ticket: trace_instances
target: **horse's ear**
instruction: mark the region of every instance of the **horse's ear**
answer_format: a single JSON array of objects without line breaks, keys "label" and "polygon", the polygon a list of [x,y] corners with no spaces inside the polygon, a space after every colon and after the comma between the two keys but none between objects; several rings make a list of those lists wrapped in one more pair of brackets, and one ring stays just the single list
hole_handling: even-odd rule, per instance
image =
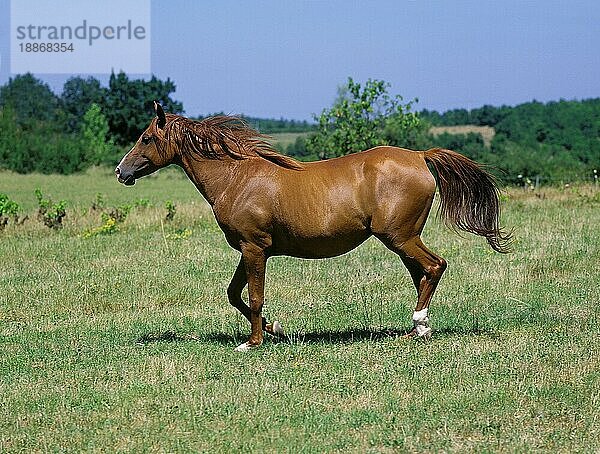
[{"label": "horse's ear", "polygon": [[166,123],[166,118],[165,113],[161,105],[156,101],[154,101],[154,108],[158,118],[157,124],[158,128],[163,129]]}]

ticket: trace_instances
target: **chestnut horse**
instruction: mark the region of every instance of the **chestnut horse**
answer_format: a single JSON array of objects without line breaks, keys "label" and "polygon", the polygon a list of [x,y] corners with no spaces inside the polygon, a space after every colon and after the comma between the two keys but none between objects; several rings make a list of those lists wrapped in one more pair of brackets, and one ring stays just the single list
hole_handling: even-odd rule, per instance
[{"label": "chestnut horse", "polygon": [[[471,160],[455,152],[437,148],[422,152],[384,146],[325,161],[302,163],[276,152],[261,135],[237,117],[217,116],[198,121],[166,113],[155,101],[156,116],[115,170],[119,182],[131,186],[138,179],[170,164],[179,165],[211,206],[217,221],[231,247],[241,252],[241,258],[227,291],[229,301],[251,323],[251,334],[247,342],[237,347],[238,352],[261,346],[264,331],[274,335],[283,335],[281,324],[276,321],[271,324],[262,316],[266,264],[269,257],[283,255],[304,258],[327,258],[347,253],[373,235],[400,258],[409,271],[417,291],[417,301],[413,317],[414,327],[409,335],[428,338],[432,335],[428,315],[428,308],[437,285],[447,265],[445,260],[428,249],[419,238],[434,200],[436,180],[428,168],[428,162],[435,169],[441,198],[440,211],[448,226],[485,237],[490,246],[498,252],[507,252],[510,235],[500,230],[498,189],[492,176]],[[241,293],[248,284],[249,306],[242,301]]]}]

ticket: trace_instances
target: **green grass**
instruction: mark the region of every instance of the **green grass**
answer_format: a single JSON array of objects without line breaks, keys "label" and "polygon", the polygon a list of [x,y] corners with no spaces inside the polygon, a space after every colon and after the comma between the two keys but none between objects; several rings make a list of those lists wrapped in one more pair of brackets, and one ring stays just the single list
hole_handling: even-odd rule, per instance
[{"label": "green grass", "polygon": [[[600,193],[591,187],[546,190],[535,194],[511,189],[506,200],[504,222],[516,229],[515,253],[505,256],[491,252],[480,237],[453,235],[431,216],[423,240],[450,263],[430,309],[434,338],[429,342],[403,340],[399,335],[409,328],[415,297],[410,278],[398,259],[375,240],[342,257],[319,262],[277,257],[268,263],[266,315],[281,320],[291,337],[289,342],[266,341],[262,348],[242,355],[232,351],[250,333],[247,324],[226,301],[225,291],[239,255],[228,247],[207,206],[182,174],[173,170],[139,181],[132,189],[118,185],[108,170],[97,169],[89,174],[64,177],[0,173],[0,190],[27,208],[30,219],[21,226],[8,226],[0,235],[0,451],[267,452],[352,452],[443,451],[466,452],[596,451],[600,449],[600,338],[599,333]],[[97,192],[103,193],[109,206],[149,197],[154,207],[134,209],[116,234],[83,238],[83,231],[102,224],[99,213],[88,210]],[[70,202],[64,230],[53,232],[35,220],[35,186],[56,199]],[[171,199],[179,207],[172,223],[164,222],[164,201]],[[187,227],[193,231],[188,239],[176,239],[174,233]]]}]

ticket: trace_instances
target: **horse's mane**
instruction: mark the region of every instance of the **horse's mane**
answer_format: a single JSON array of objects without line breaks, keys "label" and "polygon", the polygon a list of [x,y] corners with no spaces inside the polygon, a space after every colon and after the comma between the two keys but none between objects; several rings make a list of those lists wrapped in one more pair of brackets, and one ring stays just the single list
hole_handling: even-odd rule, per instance
[{"label": "horse's mane", "polygon": [[194,120],[174,114],[166,114],[166,123],[163,129],[158,128],[156,120],[151,123],[152,132],[166,141],[166,146],[179,148],[179,152],[195,157],[201,156],[210,159],[221,159],[229,157],[235,160],[242,160],[251,157],[260,157],[288,169],[301,170],[305,167],[293,158],[283,155],[276,151],[267,140],[268,136],[261,134],[250,126],[240,117],[223,115],[208,117],[201,120]]}]

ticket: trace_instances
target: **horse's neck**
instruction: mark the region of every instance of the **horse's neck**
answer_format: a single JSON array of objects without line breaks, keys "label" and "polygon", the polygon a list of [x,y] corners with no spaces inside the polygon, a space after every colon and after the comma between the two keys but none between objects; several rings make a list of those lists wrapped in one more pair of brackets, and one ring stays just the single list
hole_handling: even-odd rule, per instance
[{"label": "horse's neck", "polygon": [[184,156],[181,160],[181,166],[189,178],[211,206],[213,206],[218,197],[223,193],[232,182],[234,175],[234,168],[237,162],[228,160],[196,159],[189,156]]}]

